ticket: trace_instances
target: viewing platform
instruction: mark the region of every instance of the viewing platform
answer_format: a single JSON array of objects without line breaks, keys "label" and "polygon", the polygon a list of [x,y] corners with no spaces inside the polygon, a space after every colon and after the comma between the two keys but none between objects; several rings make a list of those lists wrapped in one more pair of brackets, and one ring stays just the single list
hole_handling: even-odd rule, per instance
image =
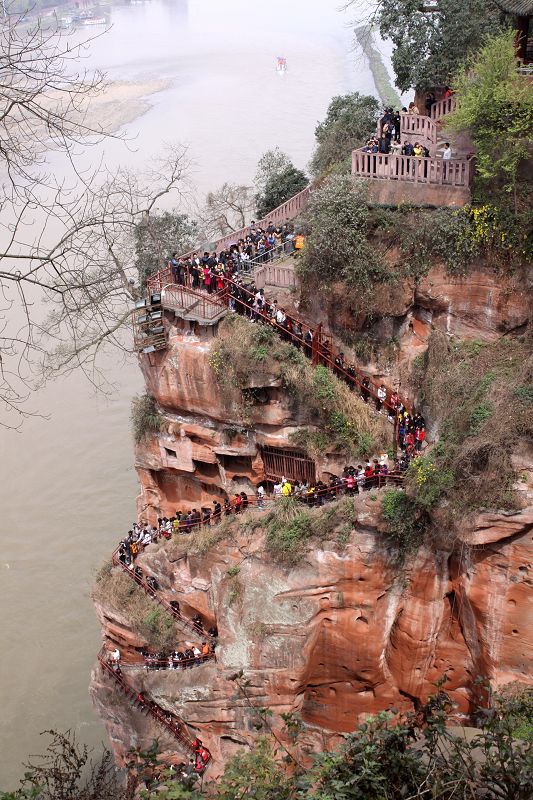
[{"label": "viewing platform", "polygon": [[365,147],[352,151],[352,176],[367,180],[370,201],[382,205],[395,205],[406,204],[436,206],[461,207],[471,200],[471,185],[474,173],[474,159],[465,147],[465,143],[458,140],[454,148],[457,157],[443,160],[444,138],[451,138],[442,132],[441,119],[455,110],[455,99],[451,95],[433,104],[429,115],[402,113],[400,125],[400,143],[421,144],[429,153],[428,157],[393,153],[368,152]]}]

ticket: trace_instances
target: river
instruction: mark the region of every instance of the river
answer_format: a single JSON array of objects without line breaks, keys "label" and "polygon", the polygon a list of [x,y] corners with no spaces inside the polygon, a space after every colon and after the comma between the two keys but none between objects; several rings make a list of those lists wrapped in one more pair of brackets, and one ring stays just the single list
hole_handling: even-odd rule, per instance
[{"label": "river", "polygon": [[[80,741],[96,746],[106,735],[91,706],[87,688],[100,637],[89,595],[95,571],[133,519],[137,489],[129,424],[130,397],[142,390],[140,373],[133,358],[125,363],[119,354],[108,356],[104,365],[115,386],[112,398],[96,396],[81,374],[53,383],[30,400],[29,407],[43,414],[27,419],[19,433],[0,428],[0,504],[3,537],[0,558],[0,598],[2,618],[0,789],[12,788],[22,773],[21,763],[29,753],[42,752],[44,744],[38,733],[48,728],[74,729]],[[111,80],[140,84],[164,78],[166,88],[147,97],[150,108],[123,128],[130,143],[110,142],[104,148],[105,162],[140,167],[170,141],[187,144],[193,165],[191,177],[200,195],[226,181],[251,182],[259,155],[278,144],[303,169],[311,156],[315,124],[323,117],[331,96],[352,91],[374,93],[373,81],[363,57],[354,50],[350,23],[353,12],[339,11],[341,0],[148,0],[143,3],[112,7],[112,27],[89,47],[86,66],[105,70]],[[286,56],[289,70],[281,76],[275,70],[276,56]]]}]

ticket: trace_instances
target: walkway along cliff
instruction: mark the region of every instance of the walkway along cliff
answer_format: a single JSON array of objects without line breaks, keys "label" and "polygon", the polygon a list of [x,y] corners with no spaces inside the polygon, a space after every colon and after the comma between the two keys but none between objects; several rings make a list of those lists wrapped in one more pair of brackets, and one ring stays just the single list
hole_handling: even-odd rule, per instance
[{"label": "walkway along cliff", "polygon": [[[119,646],[125,663],[136,663],[154,635],[183,648],[215,631],[215,655],[191,669],[137,670],[119,683],[103,660],[93,674],[91,692],[120,762],[130,748],[148,747],[157,736],[168,760],[183,758],[174,751],[199,735],[211,753],[210,775],[217,777],[230,754],[257,739],[257,707],[300,714],[305,726],[298,745],[303,758],[330,745],[369,714],[385,709],[410,710],[425,700],[445,673],[458,722],[467,720],[477,697],[476,678],[483,675],[496,687],[512,682],[532,683],[531,555],[533,523],[533,446],[526,435],[510,443],[511,456],[520,480],[520,507],[510,511],[479,511],[451,532],[445,514],[431,519],[435,537],[402,563],[388,535],[379,488],[297,510],[297,520],[309,530],[296,559],[272,555],[276,520],[271,505],[224,517],[219,524],[179,530],[147,546],[134,561],[144,576],[135,582],[134,573],[114,556],[98,579],[94,599],[107,646]],[[174,283],[169,272],[151,277],[146,298],[135,311],[135,338],[148,395],[152,398],[159,423],[136,445],[136,467],[139,477],[138,518],[156,525],[157,519],[231,498],[243,491],[252,499],[259,484],[270,486],[283,475],[293,480],[325,480],[341,473],[347,457],[333,450],[311,455],[295,445],[295,432],[319,425],[304,400],[288,391],[282,368],[263,355],[238,389],[243,403],[238,407],[227,399],[232,388],[216,380],[212,356],[236,299],[242,313],[249,311],[248,292],[236,295],[230,279],[219,293],[208,294]],[[513,279],[475,270],[466,278],[445,276],[436,264],[425,280],[407,290],[397,327],[400,352],[396,367],[385,373],[372,364],[349,373],[334,361],[340,349],[330,308],[309,304],[306,318],[295,316],[302,331],[310,330],[310,340],[269,321],[269,329],[316,368],[320,365],[353,389],[354,398],[366,390],[372,407],[379,387],[387,387],[382,415],[363,413],[382,449],[395,448],[396,428],[391,396],[398,394],[400,370],[426,349],[432,333],[490,343],[527,332],[531,307],[529,290],[515,291]],[[279,221],[299,212],[307,191],[274,213]],[[155,704],[147,715],[133,705],[135,692]],[[251,682],[245,695],[232,679],[241,669]],[[407,385],[397,399],[413,409],[415,391]],[[429,419],[432,442],[439,437],[439,419]],[[165,714],[179,721],[179,728],[160,725]],[[150,589],[147,576],[157,580],[158,590]],[[261,320],[239,324],[260,328]]]}]

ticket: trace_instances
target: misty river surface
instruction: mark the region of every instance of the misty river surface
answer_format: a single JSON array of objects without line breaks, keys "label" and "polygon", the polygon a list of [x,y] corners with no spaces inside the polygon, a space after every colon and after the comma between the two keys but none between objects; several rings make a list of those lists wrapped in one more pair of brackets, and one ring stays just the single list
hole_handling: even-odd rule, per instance
[{"label": "misty river surface", "polygon": [[[96,569],[110,553],[134,517],[137,488],[129,420],[131,396],[143,388],[136,361],[111,353],[106,356],[105,368],[115,387],[111,398],[95,395],[83,376],[76,374],[49,386],[29,401],[28,409],[42,413],[25,421],[21,433],[0,429],[0,524],[3,536],[0,557],[0,585],[2,658],[0,665],[0,789],[14,788],[27,755],[45,749],[39,733],[46,729],[75,730],[79,740],[94,746],[105,740],[105,731],[92,710],[87,686],[101,638],[89,595]],[[350,91],[376,93],[366,61],[353,47],[352,12],[339,11],[341,0],[148,0],[143,3],[112,7],[112,27],[89,46],[86,67],[103,69],[112,81],[144,82],[165,78],[167,87],[148,98],[151,107],[124,128],[130,145],[114,141],[103,146],[106,163],[141,167],[168,142],[187,143],[193,164],[190,177],[202,196],[225,181],[251,182],[259,155],[278,144],[303,169],[312,152],[315,124],[322,118],[332,96]],[[277,56],[287,57],[288,71],[280,76],[275,70]]]}]

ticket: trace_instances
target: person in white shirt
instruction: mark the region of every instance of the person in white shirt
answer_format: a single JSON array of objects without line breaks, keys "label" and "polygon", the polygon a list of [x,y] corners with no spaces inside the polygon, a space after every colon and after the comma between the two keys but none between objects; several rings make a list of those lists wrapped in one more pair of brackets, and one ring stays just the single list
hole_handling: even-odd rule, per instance
[{"label": "person in white shirt", "polygon": [[265,495],[265,490],[263,486],[258,486],[256,491],[257,503],[257,507],[259,508],[263,508],[263,506]]},{"label": "person in white shirt", "polygon": [[273,491],[274,497],[280,497],[282,492],[282,484],[281,482],[274,484]]},{"label": "person in white shirt", "polygon": [[447,171],[447,163],[452,157],[452,150],[449,142],[446,142],[442,157],[443,161],[443,179],[446,179]]}]

